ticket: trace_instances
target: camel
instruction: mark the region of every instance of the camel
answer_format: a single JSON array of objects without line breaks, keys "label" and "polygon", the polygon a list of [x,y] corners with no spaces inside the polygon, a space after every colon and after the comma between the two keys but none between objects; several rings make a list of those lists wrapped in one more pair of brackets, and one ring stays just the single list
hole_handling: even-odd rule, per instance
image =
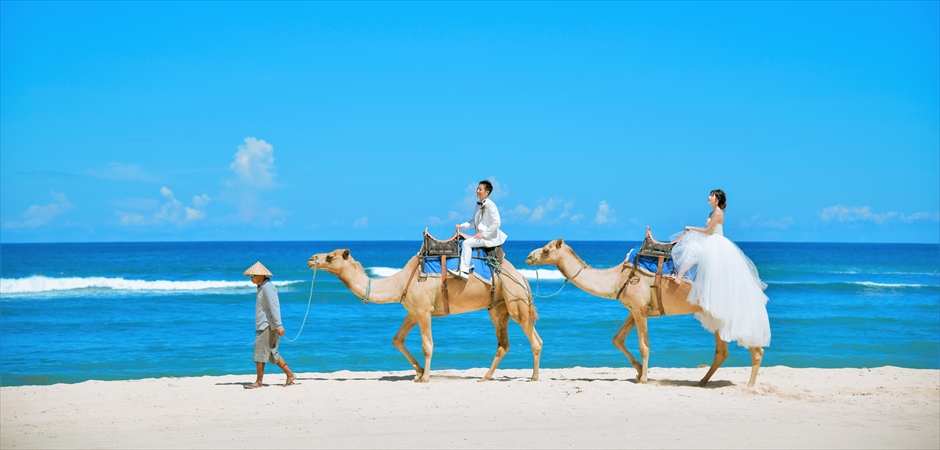
[{"label": "camel", "polygon": [[[440,313],[442,297],[442,278],[435,276],[419,276],[417,265],[421,263],[418,256],[412,257],[402,270],[384,279],[370,279],[361,264],[353,259],[348,249],[338,249],[329,253],[315,254],[308,260],[308,266],[311,270],[322,269],[336,275],[347,288],[365,303],[376,303],[380,304],[401,303],[408,313],[393,340],[393,345],[404,354],[416,372],[414,382],[429,382],[433,345],[431,322],[432,313]],[[508,260],[501,262],[499,277],[494,273],[492,281],[496,286],[491,306],[491,286],[472,274],[466,281],[450,277],[446,280],[450,314],[458,314],[489,308],[489,316],[494,325],[498,344],[496,354],[489,370],[479,381],[487,381],[491,379],[499,363],[509,350],[508,323],[510,317],[521,326],[531,345],[534,361],[534,366],[531,381],[537,381],[542,343],[534,325],[537,315],[527,280],[518,272]],[[419,326],[425,359],[423,368],[405,346],[405,338],[415,325]]]},{"label": "camel", "polygon": [[[583,290],[596,296],[620,301],[631,312],[613,338],[613,345],[627,357],[637,372],[637,382],[646,383],[650,348],[647,323],[650,306],[650,287],[654,282],[654,274],[640,268],[636,270],[633,285],[628,281],[633,265],[627,260],[617,266],[606,269],[594,269],[588,265],[560,238],[547,244],[543,248],[534,250],[529,254],[526,261],[527,265],[548,264],[555,265],[566,278]],[[703,312],[702,308],[686,301],[692,285],[687,279],[678,284],[665,278],[661,281],[664,315],[682,315]],[[699,386],[704,386],[728,356],[728,343],[715,334],[716,349],[713,363],[705,376],[699,381]],[[635,325],[637,329],[642,365],[638,362],[625,346],[625,339]],[[752,369],[748,387],[754,386],[764,352],[761,347],[749,348],[752,362]]]}]

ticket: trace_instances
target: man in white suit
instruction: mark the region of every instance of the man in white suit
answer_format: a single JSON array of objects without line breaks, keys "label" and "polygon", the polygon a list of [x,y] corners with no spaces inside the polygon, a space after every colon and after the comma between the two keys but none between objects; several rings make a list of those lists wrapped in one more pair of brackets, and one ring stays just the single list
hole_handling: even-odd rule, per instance
[{"label": "man in white suit", "polygon": [[494,188],[488,180],[479,181],[476,193],[478,200],[473,217],[471,221],[455,225],[457,232],[474,226],[475,232],[472,236],[464,233],[459,233],[464,237],[460,257],[459,271],[448,270],[451,275],[466,280],[468,276],[473,249],[481,247],[493,247],[502,245],[508,236],[500,230],[501,221],[499,212],[495,203],[488,198]]}]

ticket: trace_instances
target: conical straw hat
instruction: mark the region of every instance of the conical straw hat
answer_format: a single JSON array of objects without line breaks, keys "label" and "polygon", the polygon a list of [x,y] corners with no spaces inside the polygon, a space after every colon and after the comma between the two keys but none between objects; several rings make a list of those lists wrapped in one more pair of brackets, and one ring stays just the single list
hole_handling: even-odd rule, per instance
[{"label": "conical straw hat", "polygon": [[258,261],[244,272],[244,276],[252,276],[256,275],[265,276],[273,276],[271,272],[259,261]]}]

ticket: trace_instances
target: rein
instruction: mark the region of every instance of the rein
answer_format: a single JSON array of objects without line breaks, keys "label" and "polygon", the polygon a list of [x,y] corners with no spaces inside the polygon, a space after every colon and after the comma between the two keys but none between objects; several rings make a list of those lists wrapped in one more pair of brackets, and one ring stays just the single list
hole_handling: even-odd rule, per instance
[{"label": "rein", "polygon": [[[558,289],[555,293],[548,295],[543,296],[533,293],[533,297],[545,298],[549,298],[559,294],[567,285],[570,281],[577,277],[586,266],[582,265],[581,267],[575,275],[569,278],[565,276],[565,280],[561,288]],[[536,269],[537,288],[535,289],[539,290],[539,282],[540,282],[538,274],[538,269]]]},{"label": "rein", "polygon": [[368,277],[368,282],[365,295],[362,299],[360,299],[363,304],[369,304],[368,300],[370,296],[371,291],[372,279]]},{"label": "rein", "polygon": [[286,342],[292,342],[296,341],[299,337],[303,329],[307,319],[312,301],[313,290],[317,271],[315,264],[311,283],[310,294],[308,300],[308,304],[302,324],[295,338],[291,339],[285,338]]},{"label": "rein", "polygon": [[[497,277],[502,284],[507,284],[503,281],[502,276],[503,271],[502,269],[502,265],[493,258],[488,258],[488,262],[493,268]],[[524,286],[522,283],[517,280],[511,275],[507,273],[506,275],[514,282],[524,290],[530,294],[528,295],[532,295],[532,291]],[[531,298],[522,298],[507,289],[510,295],[516,298],[514,299],[525,301],[531,304]]]}]

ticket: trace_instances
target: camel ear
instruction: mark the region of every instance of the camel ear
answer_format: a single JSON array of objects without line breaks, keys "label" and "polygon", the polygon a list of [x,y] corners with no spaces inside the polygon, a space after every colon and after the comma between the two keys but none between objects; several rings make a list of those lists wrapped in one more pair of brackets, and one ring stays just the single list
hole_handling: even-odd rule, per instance
[{"label": "camel ear", "polygon": [[563,238],[558,238],[556,242],[556,248],[561,248],[561,247],[563,244]]},{"label": "camel ear", "polygon": [[350,252],[350,250],[349,249],[345,249],[342,256],[343,256],[344,261],[346,259],[348,259]]}]

